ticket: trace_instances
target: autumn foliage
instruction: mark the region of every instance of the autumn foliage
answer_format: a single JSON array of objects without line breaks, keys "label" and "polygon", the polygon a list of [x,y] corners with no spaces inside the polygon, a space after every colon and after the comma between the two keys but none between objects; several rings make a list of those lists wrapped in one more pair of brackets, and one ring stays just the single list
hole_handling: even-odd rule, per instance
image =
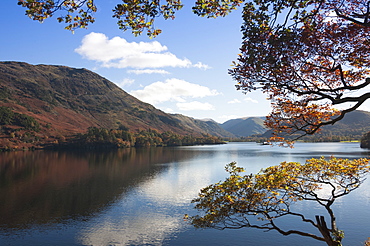
[{"label": "autumn foliage", "polygon": [[307,134],[313,134],[319,131],[322,126],[335,123],[343,118],[345,114],[360,107],[370,96],[364,89],[369,85],[370,47],[369,19],[370,15],[367,1],[320,1],[310,0],[296,1],[257,0],[246,3],[243,12],[244,23],[242,27],[244,38],[238,59],[230,73],[237,82],[237,89],[247,92],[259,90],[267,94],[268,99],[272,101],[272,113],[267,117],[266,125],[274,131],[278,141],[289,135],[293,135],[293,140]]},{"label": "autumn foliage", "polygon": [[[231,175],[223,181],[210,185],[200,191],[198,198],[193,200],[196,209],[203,211],[205,215],[199,215],[188,218],[194,226],[200,228],[235,229],[247,227],[269,230],[275,230],[284,235],[296,234],[313,238],[325,242],[329,245],[341,245],[340,242],[345,235],[337,228],[335,216],[331,206],[338,198],[348,194],[359,187],[364,180],[366,175],[370,170],[369,159],[350,160],[346,159],[338,159],[333,157],[329,159],[321,158],[307,160],[305,164],[294,162],[283,162],[276,166],[269,167],[256,174],[241,175],[244,169],[236,166],[235,161],[226,166],[226,171]],[[300,201],[314,202],[322,206],[329,216],[329,222],[327,226],[324,216],[317,216],[313,219],[294,211],[294,204]],[[314,234],[296,230],[285,230],[279,227],[277,222],[284,216],[291,216],[296,217],[316,228],[318,233]]]},{"label": "autumn foliage", "polygon": [[[177,11],[181,10],[184,5],[181,0],[122,0],[112,9],[114,18],[117,18],[117,24],[119,28],[124,31],[130,30],[136,36],[145,32],[150,37],[155,37],[163,31],[155,26],[155,20],[160,17],[166,20],[173,20]],[[85,28],[90,24],[96,21],[92,15],[98,10],[93,0],[18,0],[18,4],[26,8],[26,13],[30,18],[41,22],[48,18],[52,17],[56,12],[65,14],[57,18],[58,21],[67,24],[66,29],[73,31],[78,28]],[[209,18],[213,18],[221,16],[225,16],[243,3],[243,0],[220,1],[210,0],[196,0],[192,11],[199,16],[206,16]]]},{"label": "autumn foliage", "polygon": [[54,12],[62,11],[66,14],[57,18],[58,22],[62,22],[67,24],[65,29],[73,31],[78,28],[85,28],[91,23],[95,22],[93,15],[97,10],[94,0],[85,0],[81,1],[75,0],[55,0],[57,1],[49,0],[18,0],[18,5],[22,6],[27,8],[26,13],[30,18],[37,21],[42,22],[46,19],[51,17],[56,13]]}]

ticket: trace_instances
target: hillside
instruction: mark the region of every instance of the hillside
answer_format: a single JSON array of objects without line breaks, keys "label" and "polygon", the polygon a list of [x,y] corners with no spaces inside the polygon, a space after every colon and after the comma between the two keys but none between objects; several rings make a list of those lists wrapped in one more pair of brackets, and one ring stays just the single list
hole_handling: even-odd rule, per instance
[{"label": "hillside", "polygon": [[[208,132],[202,130],[201,127],[195,128],[185,125],[178,119],[157,109],[151,105],[143,102],[130,95],[111,82],[95,73],[85,69],[77,69],[64,66],[40,65],[32,65],[20,62],[0,62],[0,106],[9,108],[20,118],[30,117],[40,126],[38,130],[29,141],[30,146],[35,145],[37,141],[42,142],[51,142],[67,138],[72,135],[85,132],[90,127],[113,129],[126,129],[133,131],[153,129],[159,132],[171,131],[177,134],[200,136]],[[20,126],[8,125],[1,128],[3,135],[0,139],[0,146],[18,144],[4,135],[6,133],[14,133],[19,134],[12,138],[24,138],[25,132],[20,131]]]},{"label": "hillside", "polygon": [[[333,140],[338,140],[337,137],[342,136],[347,139],[338,139],[341,140],[360,140],[362,136],[366,133],[370,131],[370,112],[360,110],[356,110],[349,113],[345,115],[345,116],[342,120],[338,122],[333,125],[325,126],[321,132],[321,133],[316,136],[328,139],[333,138]],[[305,138],[308,140],[312,139],[313,136],[309,136]]]},{"label": "hillside", "polygon": [[203,132],[207,133],[211,135],[226,138],[233,138],[236,136],[232,133],[227,131],[221,127],[221,125],[216,122],[212,120],[202,120],[196,119],[179,114],[172,114],[173,117],[180,121],[183,125],[196,131]]},{"label": "hillside", "polygon": [[[346,114],[344,118],[333,125],[324,126],[320,132],[310,136],[305,136],[300,140],[312,142],[323,141],[345,141],[360,140],[364,134],[370,131],[370,112],[360,110],[356,110],[347,114]],[[262,137],[267,137],[271,136],[271,132],[267,131],[266,133],[262,134]]]},{"label": "hillside", "polygon": [[244,137],[253,135],[258,134],[262,134],[266,132],[266,128],[264,126],[264,118],[266,117],[244,117],[246,118],[242,118],[229,120],[220,125],[223,129],[234,134],[236,136],[240,137]]},{"label": "hillside", "polygon": [[[119,129],[132,132],[146,131],[150,129],[159,133],[142,133],[158,138],[158,134],[166,132],[182,135],[191,135],[195,137],[200,137],[208,135],[224,138],[247,137],[253,135],[268,137],[269,133],[265,128],[263,124],[264,117],[248,117],[230,120],[220,125],[212,120],[200,120],[178,114],[167,114],[160,110],[131,96],[113,83],[95,73],[85,69],[79,69],[62,66],[42,65],[32,65],[20,62],[0,62],[0,149],[7,148],[21,148],[40,147],[46,144],[50,144],[64,142],[77,134],[86,133],[89,128]],[[325,126],[320,134],[306,137],[302,140],[309,141],[323,141],[360,140],[363,135],[370,131],[370,112],[356,110],[346,115],[344,119],[331,126]]]}]

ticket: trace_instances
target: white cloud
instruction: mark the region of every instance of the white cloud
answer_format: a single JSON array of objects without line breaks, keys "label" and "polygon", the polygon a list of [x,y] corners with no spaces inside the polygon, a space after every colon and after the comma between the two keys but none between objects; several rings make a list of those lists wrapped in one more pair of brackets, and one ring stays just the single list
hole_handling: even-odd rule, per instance
[{"label": "white cloud", "polygon": [[199,62],[195,65],[189,60],[185,58],[181,59],[175,55],[167,51],[168,49],[166,46],[162,45],[157,41],[151,42],[129,42],[120,37],[115,37],[110,39],[105,35],[101,33],[96,33],[92,32],[83,38],[81,46],[75,49],[76,52],[84,57],[84,58],[102,63],[102,67],[128,68],[128,67],[140,69],[149,68],[174,67],[197,67],[203,69],[208,69],[208,66]]},{"label": "white cloud", "polygon": [[370,102],[366,102],[363,104],[358,108],[359,110],[368,111],[370,112]]},{"label": "white cloud", "polygon": [[121,87],[128,85],[130,85],[134,83],[136,81],[133,79],[126,78],[124,79],[120,82],[116,82],[117,85]]},{"label": "white cloud", "polygon": [[243,100],[247,102],[258,103],[258,101],[249,97],[248,97]]},{"label": "white cloud", "polygon": [[167,108],[163,110],[164,112],[169,113],[174,113],[174,110],[171,108]]},{"label": "white cloud", "polygon": [[212,90],[207,87],[196,84],[190,83],[186,81],[173,78],[172,79],[168,79],[163,82],[156,82],[149,85],[145,87],[141,90],[131,91],[130,94],[143,101],[151,104],[155,104],[164,102],[168,101],[185,102],[185,98],[201,98],[209,96],[214,96],[219,94],[216,90]]},{"label": "white cloud", "polygon": [[193,67],[197,67],[197,68],[205,70],[212,68],[211,67],[207,65],[200,62],[197,63],[193,65]]},{"label": "white cloud", "polygon": [[235,99],[231,101],[226,102],[229,104],[240,103],[241,103],[241,101],[237,99]]},{"label": "white cloud", "polygon": [[[83,245],[163,245],[166,239],[172,236],[178,232],[188,228],[188,223],[183,221],[183,210],[177,209],[189,204],[192,199],[196,196],[200,188],[204,187],[210,183],[215,172],[207,172],[203,164],[192,168],[186,166],[181,169],[169,166],[168,172],[172,175],[173,179],[149,179],[142,183],[138,188],[140,190],[139,194],[129,194],[113,209],[109,209],[102,215],[97,223],[93,223],[87,224],[85,228],[79,231],[77,238],[78,242]],[[126,209],[134,212],[132,213],[124,213]],[[117,217],[117,211],[122,214]],[[135,202],[144,200],[149,202]],[[145,213],[135,212],[137,211],[145,211]],[[221,172],[223,171],[220,165]]]},{"label": "white cloud", "polygon": [[144,69],[140,70],[129,70],[128,73],[133,73],[138,75],[141,74],[156,74],[154,73],[159,74],[171,74],[168,71],[156,69]]},{"label": "white cloud", "polygon": [[194,102],[189,102],[177,103],[176,106],[181,110],[185,111],[202,110],[215,110],[214,106],[209,103],[203,103],[196,101],[192,101]]},{"label": "white cloud", "polygon": [[224,122],[231,119],[236,119],[243,118],[243,116],[235,115],[224,115],[217,117]]},{"label": "white cloud", "polygon": [[[249,97],[245,98],[244,97],[243,101],[248,102],[254,103],[258,103],[258,101]],[[242,103],[241,101],[237,99],[233,99],[233,100],[226,102],[229,104],[234,104],[239,103],[237,104]]]}]

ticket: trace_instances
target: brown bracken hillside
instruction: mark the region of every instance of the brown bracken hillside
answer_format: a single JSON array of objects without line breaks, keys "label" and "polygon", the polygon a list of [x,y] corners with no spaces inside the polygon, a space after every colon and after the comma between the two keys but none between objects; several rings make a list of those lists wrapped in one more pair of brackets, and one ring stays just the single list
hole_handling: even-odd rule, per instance
[{"label": "brown bracken hillside", "polygon": [[197,129],[193,129],[183,123],[178,119],[157,109],[151,105],[143,102],[130,95],[111,82],[95,73],[85,69],[77,69],[64,66],[42,65],[32,65],[20,62],[0,62],[0,107],[10,108],[14,113],[31,117],[38,122],[40,129],[31,136],[23,131],[21,127],[13,124],[1,126],[0,147],[8,146],[12,148],[36,146],[42,143],[59,141],[79,133],[84,133],[90,127],[95,127],[111,129],[127,129],[131,131],[154,129],[160,132],[169,131],[179,134],[189,134],[197,136],[207,132]]}]

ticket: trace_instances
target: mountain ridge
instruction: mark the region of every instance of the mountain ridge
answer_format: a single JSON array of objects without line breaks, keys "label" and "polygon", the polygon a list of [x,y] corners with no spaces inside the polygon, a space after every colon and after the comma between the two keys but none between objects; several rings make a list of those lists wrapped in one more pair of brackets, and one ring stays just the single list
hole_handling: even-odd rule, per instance
[{"label": "mountain ridge", "polygon": [[[207,134],[222,136],[221,132],[227,133],[221,127],[214,125],[213,128],[191,127],[183,123],[178,117],[174,117],[162,111],[147,103],[143,102],[132,96],[105,78],[93,72],[83,68],[71,68],[66,66],[46,65],[33,65],[22,62],[7,61],[9,62],[0,62],[0,106],[10,108],[15,114],[32,117],[40,126],[41,131],[35,134],[34,138],[46,140],[50,142],[86,132],[88,128],[93,127],[111,129],[126,129],[134,132],[151,129],[161,132],[170,131],[182,135],[202,136]],[[3,137],[0,141],[1,146],[13,141],[9,136],[5,139],[4,135],[16,132],[20,134],[20,127],[2,125],[1,130]]]},{"label": "mountain ridge", "polygon": [[[197,119],[179,114],[168,114],[147,103],[143,102],[132,96],[105,78],[93,72],[83,68],[71,68],[66,66],[44,65],[31,65],[26,62],[0,62],[0,119],[11,112],[19,124],[13,125],[0,124],[0,146],[19,145],[15,139],[21,139],[29,146],[33,146],[38,140],[51,143],[61,141],[74,135],[84,133],[91,127],[111,129],[124,129],[136,132],[144,130],[155,130],[159,132],[169,131],[180,135],[205,136],[210,135],[222,138],[232,139],[253,136],[266,137],[269,133],[263,124],[265,117],[244,117],[236,119],[232,119],[220,124],[212,119]],[[359,140],[363,134],[370,131],[370,112],[357,110],[348,114],[345,118],[332,126],[324,126],[321,134],[315,134],[304,139],[308,141],[315,139],[334,141],[341,140],[340,136],[345,136],[345,139],[354,139]],[[31,129],[39,129],[30,138],[25,131],[27,127]]]},{"label": "mountain ridge", "polygon": [[223,129],[232,133],[236,136],[239,137],[244,137],[253,135],[258,134],[263,134],[267,130],[265,126],[264,125],[264,121],[265,117],[244,117],[242,118],[232,119],[225,122],[220,125]]}]

